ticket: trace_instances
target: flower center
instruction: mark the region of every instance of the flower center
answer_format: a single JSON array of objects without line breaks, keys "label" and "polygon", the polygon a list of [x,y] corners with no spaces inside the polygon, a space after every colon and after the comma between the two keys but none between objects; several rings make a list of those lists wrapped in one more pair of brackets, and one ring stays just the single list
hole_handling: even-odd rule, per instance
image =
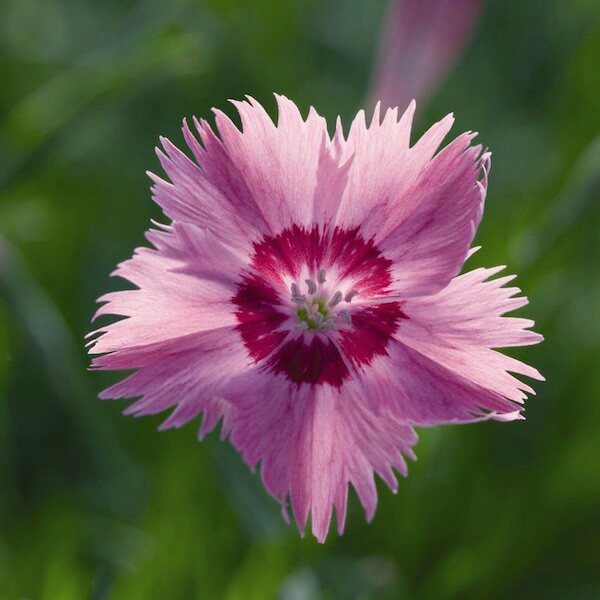
[{"label": "flower center", "polygon": [[299,285],[295,282],[291,284],[291,300],[297,307],[295,311],[298,321],[298,328],[307,331],[320,331],[330,329],[337,329],[339,325],[351,325],[351,315],[345,307],[359,292],[353,288],[344,295],[339,289],[330,295],[325,287],[326,281],[325,271],[320,269],[317,274],[316,281],[309,278],[305,280],[306,288],[306,294],[302,294]]},{"label": "flower center", "polygon": [[[371,240],[365,240],[357,229],[335,228],[321,231],[316,225],[309,229],[295,225],[274,236],[266,236],[254,244],[250,268],[242,273],[235,294],[231,299],[238,322],[236,326],[251,359],[259,368],[284,377],[298,385],[328,385],[339,388],[351,375],[351,369],[364,369],[378,357],[386,354],[388,343],[404,316],[400,301],[377,302],[378,298],[385,296],[392,281],[390,270],[392,264],[379,250]],[[360,302],[350,303],[360,290]]]}]

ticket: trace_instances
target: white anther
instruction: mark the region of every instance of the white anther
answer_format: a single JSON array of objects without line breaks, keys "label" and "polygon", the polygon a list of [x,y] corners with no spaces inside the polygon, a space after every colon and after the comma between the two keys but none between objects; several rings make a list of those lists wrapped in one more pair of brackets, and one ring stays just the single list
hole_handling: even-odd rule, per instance
[{"label": "white anther", "polygon": [[302,295],[298,296],[292,296],[292,298],[291,298],[294,303],[301,305],[303,305],[307,303],[307,299],[306,296]]},{"label": "white anther", "polygon": [[308,293],[311,294],[315,294],[317,290],[317,286],[315,282],[311,279],[306,279],[305,282],[308,288]]},{"label": "white anther", "polygon": [[298,323],[298,327],[299,329],[308,331],[309,330],[309,326],[307,322],[305,321],[301,321]]},{"label": "white anther", "polygon": [[321,313],[317,313],[314,318],[317,328],[320,328],[322,324],[323,320],[323,316]]},{"label": "white anther", "polygon": [[328,304],[332,308],[336,306],[342,299],[342,293],[339,291],[337,291],[330,300]]},{"label": "white anther", "polygon": [[325,273],[326,272],[322,269],[318,271],[317,275],[317,279],[318,283],[322,284],[326,282]]},{"label": "white anther", "polygon": [[292,283],[291,286],[291,291],[292,297],[297,297],[301,296],[300,290],[298,285],[296,283]]},{"label": "white anther", "polygon": [[353,289],[346,293],[346,294],[344,298],[345,302],[350,303],[354,297],[358,295],[360,293],[355,289]]},{"label": "white anther", "polygon": [[338,313],[338,314],[347,324],[351,324],[352,321],[349,312],[345,310],[343,310]]}]

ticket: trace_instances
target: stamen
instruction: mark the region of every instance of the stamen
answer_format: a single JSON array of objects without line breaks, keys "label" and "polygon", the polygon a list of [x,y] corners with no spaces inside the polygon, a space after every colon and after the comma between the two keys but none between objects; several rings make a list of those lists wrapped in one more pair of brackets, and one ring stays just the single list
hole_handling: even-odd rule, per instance
[{"label": "stamen", "polygon": [[338,314],[347,324],[351,324],[352,322],[351,317],[348,311],[344,310],[343,310],[338,313]]},{"label": "stamen", "polygon": [[354,297],[358,295],[360,293],[355,289],[353,289],[346,293],[346,294],[344,298],[345,302],[350,303]]},{"label": "stamen", "polygon": [[342,299],[342,293],[339,291],[337,291],[330,300],[328,304],[332,308],[336,306]]},{"label": "stamen", "polygon": [[317,286],[315,282],[311,279],[306,279],[305,282],[308,288],[308,293],[311,294],[315,294],[317,290]]},{"label": "stamen", "polygon": [[322,286],[326,281],[325,270],[321,269],[317,271],[316,280],[309,278],[304,279],[307,289],[307,294],[302,294],[299,286],[296,282],[290,283],[291,299],[298,307],[295,311],[298,320],[297,327],[303,331],[313,331],[336,330],[343,324],[351,325],[352,321],[350,313],[346,310],[335,309],[335,307],[343,301],[350,303],[353,298],[359,294],[358,290],[352,288],[344,295],[339,289],[327,301],[328,291]]}]

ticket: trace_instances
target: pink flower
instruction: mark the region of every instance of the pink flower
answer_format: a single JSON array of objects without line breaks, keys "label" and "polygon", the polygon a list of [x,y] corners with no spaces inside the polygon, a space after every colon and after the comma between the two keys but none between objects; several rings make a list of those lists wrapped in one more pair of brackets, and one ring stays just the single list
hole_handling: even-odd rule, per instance
[{"label": "pink flower", "polygon": [[392,0],[376,66],[372,92],[372,104],[380,100],[383,107],[394,106],[405,106],[413,97],[423,104],[449,71],[469,38],[480,12],[482,0]]},{"label": "pink flower", "polygon": [[435,124],[411,147],[409,143],[414,102],[398,121],[396,109],[387,111],[381,123],[378,108],[369,127],[361,110],[345,138],[340,123],[331,139],[324,120],[313,108],[305,121],[293,102],[278,95],[279,118],[276,126],[255,99],[234,103],[241,116],[243,133],[220,111],[215,110],[220,140],[205,121],[194,120],[195,132],[184,121],[183,132],[194,161],[164,138],[158,156],[171,182],[152,175],[154,198],[171,221],[146,233],[154,248],[140,248],[114,272],[137,287],[101,296],[98,314],[126,317],[94,332],[102,334],[91,342],[95,368],[136,372],[102,393],[101,398],[138,397],[125,414],[148,415],[175,408],[160,428],[180,427],[203,412],[200,439],[223,419],[222,431],[253,469],[260,461],[264,486],[286,508],[288,498],[301,532],[311,514],[313,534],[323,542],[335,507],[339,532],[343,532],[349,483],[354,486],[370,520],[376,508],[375,472],[395,491],[398,485],[393,470],[406,475],[405,459],[418,439],[412,427],[519,417],[525,393],[533,390],[509,373],[542,379],[537,370],[490,348],[535,344],[543,338],[528,330],[533,321],[501,316],[528,303],[516,287],[504,287],[511,277],[489,279],[502,268],[478,269],[458,276],[482,215],[490,157],[480,146],[470,146],[474,133],[464,133],[435,154],[452,125],[452,115]]}]

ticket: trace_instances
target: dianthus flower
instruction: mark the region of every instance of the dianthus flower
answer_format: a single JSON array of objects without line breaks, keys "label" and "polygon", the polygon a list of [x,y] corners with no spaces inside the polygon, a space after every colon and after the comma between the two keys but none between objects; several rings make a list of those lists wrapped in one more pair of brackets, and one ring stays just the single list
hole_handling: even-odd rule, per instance
[{"label": "dianthus flower", "polygon": [[414,102],[398,120],[397,110],[388,110],[382,120],[377,108],[369,126],[362,111],[356,116],[346,138],[339,121],[331,138],[324,119],[312,108],[305,120],[293,102],[279,95],[277,125],[254,99],[235,103],[243,125],[240,131],[224,113],[215,109],[218,137],[205,121],[184,122],[183,133],[193,160],[164,138],[158,156],[170,182],[152,174],[154,198],[171,222],[148,230],[147,238],[154,248],[140,248],[114,272],[137,287],[101,296],[99,314],[125,317],[98,330],[91,346],[94,368],[135,372],[101,394],[102,398],[139,398],[126,409],[126,414],[148,415],[174,409],[160,428],[180,427],[202,413],[200,439],[222,420],[222,431],[253,469],[260,463],[264,486],[286,509],[288,501],[302,533],[310,514],[313,534],[323,542],[335,507],[338,532],[344,529],[349,483],[355,490],[370,520],[376,508],[375,472],[395,491],[397,486],[394,470],[406,475],[406,459],[417,439],[413,427],[494,419],[521,419],[522,401],[532,389],[510,373],[541,379],[537,370],[491,348],[536,344],[542,337],[530,331],[532,320],[501,316],[528,303],[516,287],[504,287],[511,277],[491,278],[503,268],[478,269],[459,275],[483,212],[491,154],[471,144],[475,134],[464,133],[437,152],[453,122],[451,114],[432,127],[411,147],[410,139]]}]

